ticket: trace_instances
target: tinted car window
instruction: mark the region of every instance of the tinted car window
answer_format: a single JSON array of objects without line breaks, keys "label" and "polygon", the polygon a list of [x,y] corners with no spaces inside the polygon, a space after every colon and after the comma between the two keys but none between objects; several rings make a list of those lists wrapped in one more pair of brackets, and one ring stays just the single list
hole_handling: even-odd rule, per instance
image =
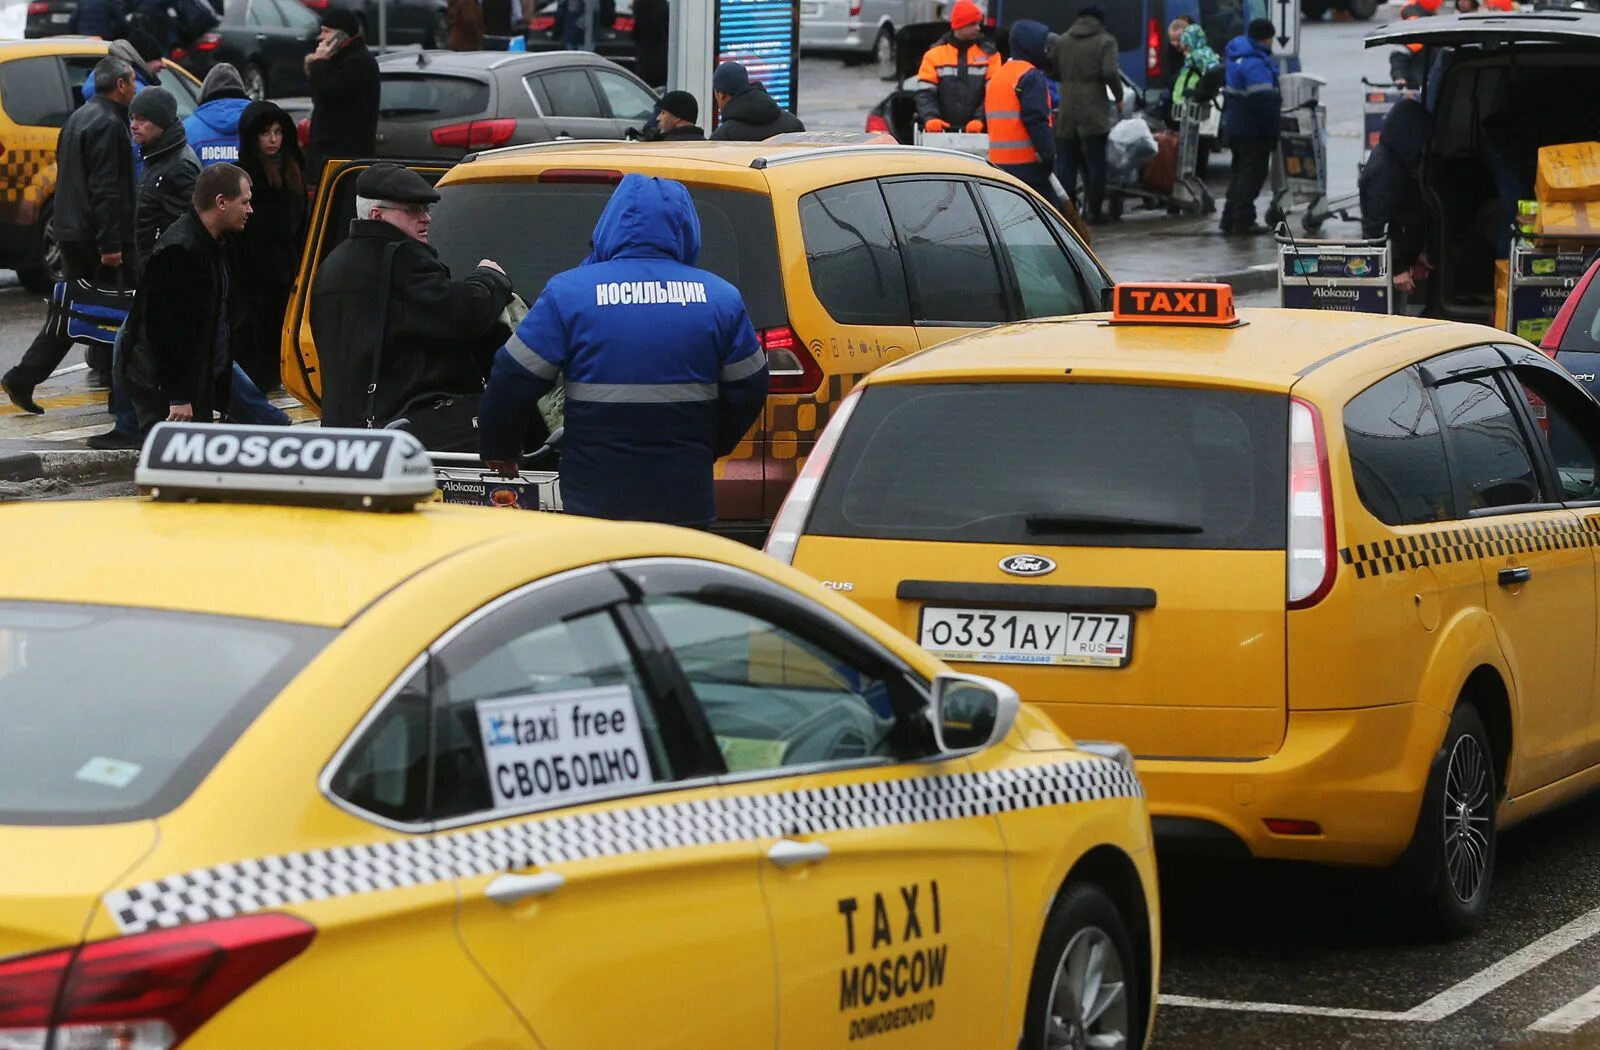
[{"label": "tinted car window", "polygon": [[282,16],[273,0],[250,0],[248,14],[248,21],[252,24],[270,27],[284,27],[284,21]]},{"label": "tinted car window", "polygon": [[490,88],[488,84],[471,78],[447,76],[384,73],[380,83],[380,116],[389,119],[436,120],[481,115],[489,106]]},{"label": "tinted car window", "polygon": [[430,748],[429,735],[430,703],[427,690],[426,669],[417,671],[361,734],[332,777],[329,787],[333,794],[370,813],[401,822],[418,822],[426,819],[427,762]]},{"label": "tinted car window", "polygon": [[613,117],[620,120],[641,123],[649,119],[653,112],[656,100],[651,94],[624,76],[598,68],[594,75]]},{"label": "tinted car window", "polygon": [[586,72],[580,69],[556,71],[540,75],[535,80],[536,95],[545,116],[600,118],[604,116],[600,104]]},{"label": "tinted car window", "polygon": [[1029,200],[1020,194],[993,186],[979,186],[979,192],[988,209],[1005,255],[1010,263],[1021,298],[1023,317],[1031,318],[1083,312],[1086,308],[1082,289],[1075,270]]},{"label": "tinted car window", "polygon": [[1560,350],[1567,351],[1600,352],[1600,277],[1589,283],[1582,296],[1575,305],[1566,330],[1560,341]]},{"label": "tinted car window", "polygon": [[902,260],[877,182],[865,181],[820,190],[800,198],[800,217],[812,287],[834,321],[843,324],[907,325],[912,322]]},{"label": "tinted car window", "polygon": [[864,393],[830,463],[806,531],[817,534],[873,538],[913,538],[965,542],[1230,549],[1282,549],[1285,537],[1287,398],[1261,393],[1187,388],[1060,382],[872,386]]},{"label": "tinted car window", "polygon": [[74,108],[61,76],[59,62],[53,57],[36,57],[13,60],[0,65],[0,103],[9,119],[18,125],[48,127],[61,127]]},{"label": "tinted car window", "polygon": [[169,63],[157,75],[161,85],[174,95],[177,101],[177,114],[181,120],[192,114],[198,104],[198,88],[193,82],[179,73],[175,72]]},{"label": "tinted car window", "polygon": [[1514,373],[1520,383],[1538,424],[1537,434],[1549,453],[1561,488],[1561,498],[1568,501],[1586,501],[1600,499],[1600,480],[1596,476],[1600,466],[1600,428],[1595,405],[1568,381],[1541,368],[1515,368]]},{"label": "tinted car window", "polygon": [[1437,411],[1449,434],[1452,471],[1467,493],[1469,510],[1474,510],[1541,502],[1542,497],[1529,450],[1517,420],[1494,375],[1441,384],[1431,391]]},{"label": "tinted car window", "polygon": [[335,633],[329,630],[274,622],[107,606],[4,602],[0,612],[0,824],[73,824],[121,822],[158,816],[182,802],[264,708]]},{"label": "tinted car window", "polygon": [[1407,369],[1373,385],[1346,405],[1344,412],[1345,429],[1354,480],[1363,505],[1376,517],[1387,524],[1398,525],[1445,520],[1454,516],[1454,502],[1442,436],[1434,410],[1417,374]]},{"label": "tinted car window", "polygon": [[[452,184],[441,189],[442,199],[435,209],[430,239],[454,274],[464,274],[486,256],[504,266],[519,294],[532,303],[552,275],[577,266],[589,251],[593,228],[613,190],[610,185],[587,184],[486,182]],[[787,315],[770,199],[761,194],[690,186],[689,190],[701,221],[702,247],[698,265],[726,279],[740,290],[757,329],[786,324]]]},{"label": "tinted car window", "polygon": [[272,0],[276,5],[287,26],[300,31],[314,31],[321,25],[318,17],[297,0]]},{"label": "tinted car window", "polygon": [[919,322],[970,324],[998,323],[1006,320],[1008,312],[993,249],[965,182],[929,180],[885,183],[883,189],[906,262],[915,318]]}]

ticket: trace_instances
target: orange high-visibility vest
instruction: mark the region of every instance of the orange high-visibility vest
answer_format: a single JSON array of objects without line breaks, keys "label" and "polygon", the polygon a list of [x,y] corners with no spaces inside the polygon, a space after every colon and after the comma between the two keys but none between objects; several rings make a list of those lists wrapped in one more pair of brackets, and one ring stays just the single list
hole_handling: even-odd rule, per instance
[{"label": "orange high-visibility vest", "polygon": [[1036,68],[1023,59],[1013,58],[1004,63],[989,79],[985,97],[986,116],[988,121],[989,145],[988,158],[991,163],[999,165],[1018,165],[1040,162],[1027,128],[1022,121],[1018,88],[1021,78]]}]

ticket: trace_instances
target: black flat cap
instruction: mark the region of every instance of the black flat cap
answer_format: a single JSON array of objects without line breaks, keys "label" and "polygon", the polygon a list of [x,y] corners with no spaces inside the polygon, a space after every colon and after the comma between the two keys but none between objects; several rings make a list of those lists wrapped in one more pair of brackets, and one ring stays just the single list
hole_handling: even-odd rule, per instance
[{"label": "black flat cap", "polygon": [[363,198],[406,204],[430,204],[440,200],[440,194],[421,176],[408,168],[386,162],[372,165],[357,178],[356,194]]}]

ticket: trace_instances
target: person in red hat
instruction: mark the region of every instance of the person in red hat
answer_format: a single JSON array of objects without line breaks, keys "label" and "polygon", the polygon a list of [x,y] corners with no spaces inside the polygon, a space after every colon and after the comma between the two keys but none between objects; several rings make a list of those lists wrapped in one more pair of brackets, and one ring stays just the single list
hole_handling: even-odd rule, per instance
[{"label": "person in red hat", "polygon": [[957,0],[951,12],[951,30],[925,53],[919,70],[916,102],[918,117],[924,129],[930,132],[963,131],[980,134],[985,131],[984,98],[988,80],[1000,68],[1001,60],[995,45],[982,37],[982,12],[972,0]]}]

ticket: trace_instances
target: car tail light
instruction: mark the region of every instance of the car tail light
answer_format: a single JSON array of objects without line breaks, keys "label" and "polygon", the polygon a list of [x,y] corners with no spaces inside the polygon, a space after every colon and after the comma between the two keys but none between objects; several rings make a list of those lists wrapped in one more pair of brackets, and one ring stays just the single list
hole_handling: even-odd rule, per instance
[{"label": "car tail light", "polygon": [[1151,76],[1159,76],[1162,71],[1162,34],[1160,20],[1151,17],[1148,21],[1147,32],[1147,73]]},{"label": "car tail light", "polygon": [[202,52],[216,51],[221,42],[221,37],[219,33],[209,32],[200,36],[193,46],[194,50]]},{"label": "car tail light", "polygon": [[320,11],[324,11],[328,8],[330,0],[302,0],[305,7]]},{"label": "car tail light", "polygon": [[851,0],[849,11],[849,17],[854,18],[859,17],[862,11],[862,0]]},{"label": "car tail light", "polygon": [[635,18],[621,15],[615,17],[612,28],[618,32],[633,33],[635,25]]},{"label": "car tail light", "polygon": [[1323,834],[1320,824],[1314,821],[1285,818],[1264,818],[1263,822],[1271,833],[1281,835],[1314,836]]},{"label": "car tail light", "polygon": [[571,168],[550,168],[538,174],[537,182],[544,183],[587,184],[615,184],[621,181],[623,174],[620,170]]},{"label": "car tail light", "polygon": [[180,1043],[225,1006],[270,973],[302,952],[312,940],[316,929],[302,920],[281,914],[262,914],[194,924],[90,943],[77,950],[68,947],[0,961],[0,1046],[53,1046],[100,1050],[162,1050]]},{"label": "car tail light", "polygon": [[529,30],[535,32],[546,32],[551,31],[555,28],[556,20],[555,16],[551,15],[536,15],[528,22]]},{"label": "car tail light", "polygon": [[840,401],[786,496],[776,516],[763,549],[770,556],[787,564],[792,564],[798,542],[810,513],[819,485],[832,454],[860,396],[860,389],[855,389]]},{"label": "car tail light", "polygon": [[1290,405],[1289,477],[1287,550],[1288,564],[1287,600],[1289,609],[1303,609],[1318,603],[1331,589],[1336,569],[1334,522],[1329,464],[1321,419],[1315,408],[1303,399],[1293,398]]},{"label": "car tail light", "polygon": [[822,370],[791,327],[781,326],[758,331],[758,338],[768,357],[769,394],[811,394],[820,387],[823,377]]},{"label": "car tail light", "polygon": [[309,144],[310,125],[310,117],[304,117],[296,122],[296,130],[298,143],[303,149]]},{"label": "car tail light", "polygon": [[171,57],[173,61],[181,62],[188,57],[188,52],[186,48],[179,47],[173,49],[171,53]]},{"label": "car tail light", "polygon": [[32,0],[27,7],[27,15],[42,15],[50,13],[50,5],[48,0]]},{"label": "car tail light", "polygon": [[497,118],[488,120],[479,120],[443,126],[433,129],[431,133],[432,140],[437,146],[467,149],[483,149],[505,145],[515,133],[516,121],[512,118]]},{"label": "car tail light", "polygon": [[880,132],[893,134],[886,119],[881,115],[877,113],[869,113],[866,120],[865,127],[865,131],[869,133]]}]

